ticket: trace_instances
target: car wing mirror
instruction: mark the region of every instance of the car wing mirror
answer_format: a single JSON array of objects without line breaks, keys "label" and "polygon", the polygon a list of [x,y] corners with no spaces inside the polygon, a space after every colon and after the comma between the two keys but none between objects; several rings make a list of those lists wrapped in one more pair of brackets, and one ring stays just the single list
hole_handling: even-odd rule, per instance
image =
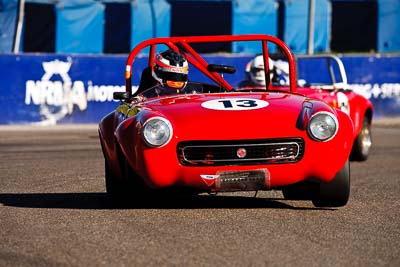
[{"label": "car wing mirror", "polygon": [[116,100],[127,100],[129,99],[129,95],[128,92],[124,91],[125,92],[114,92],[113,95],[113,99]]}]

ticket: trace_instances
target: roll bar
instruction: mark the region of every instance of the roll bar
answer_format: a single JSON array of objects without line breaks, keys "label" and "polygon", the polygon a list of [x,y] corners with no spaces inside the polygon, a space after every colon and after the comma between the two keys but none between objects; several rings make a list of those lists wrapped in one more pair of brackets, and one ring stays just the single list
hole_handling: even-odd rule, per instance
[{"label": "roll bar", "polygon": [[262,43],[265,71],[265,77],[269,77],[268,42],[270,42],[278,46],[285,54],[289,63],[289,68],[290,92],[296,92],[296,69],[294,56],[286,44],[278,38],[269,35],[257,34],[250,34],[248,35],[224,35],[202,36],[197,36],[154,38],[146,40],[138,44],[130,53],[126,61],[125,76],[126,93],[128,98],[132,95],[132,65],[136,57],[144,48],[149,47],[149,58],[148,65],[153,68],[155,53],[155,46],[162,44],[177,52],[182,53],[191,64],[202,72],[215,82],[228,90],[232,90],[232,86],[217,73],[208,71],[207,68],[208,64],[204,58],[192,48],[191,44],[200,43],[225,42],[254,41],[259,41]]}]

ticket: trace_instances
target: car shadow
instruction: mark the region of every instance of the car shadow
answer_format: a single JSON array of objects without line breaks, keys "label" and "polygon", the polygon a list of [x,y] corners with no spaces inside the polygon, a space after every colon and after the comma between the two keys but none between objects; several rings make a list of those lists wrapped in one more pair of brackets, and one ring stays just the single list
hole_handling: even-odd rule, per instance
[{"label": "car shadow", "polygon": [[[0,194],[0,204],[7,206],[29,208],[71,209],[165,209],[252,209],[263,208],[280,209],[303,210],[321,210],[322,208],[306,207],[296,207],[283,202],[284,198],[269,198],[219,195],[206,195],[153,198],[139,198],[134,200],[119,202],[112,201],[106,193],[100,192],[86,193],[4,193]],[[322,209],[323,210],[333,210],[331,209]]]}]

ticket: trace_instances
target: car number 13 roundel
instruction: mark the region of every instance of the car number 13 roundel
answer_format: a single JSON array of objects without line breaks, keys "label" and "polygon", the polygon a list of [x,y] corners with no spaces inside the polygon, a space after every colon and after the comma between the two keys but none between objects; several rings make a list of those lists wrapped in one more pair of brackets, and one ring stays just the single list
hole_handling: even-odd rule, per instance
[{"label": "car number 13 roundel", "polygon": [[208,109],[219,110],[247,110],[258,109],[263,108],[268,106],[270,104],[266,101],[257,99],[247,98],[224,98],[222,99],[215,99],[207,101],[202,103],[201,106]]}]

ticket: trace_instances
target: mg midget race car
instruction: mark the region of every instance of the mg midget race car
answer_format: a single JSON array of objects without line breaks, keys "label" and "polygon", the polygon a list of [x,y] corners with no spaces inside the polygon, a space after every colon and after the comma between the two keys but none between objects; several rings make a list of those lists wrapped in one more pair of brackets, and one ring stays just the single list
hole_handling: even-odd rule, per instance
[{"label": "mg midget race car", "polygon": [[[212,193],[237,191],[282,190],[285,199],[308,199],[317,207],[338,207],[347,204],[350,192],[350,173],[349,158],[353,146],[355,133],[353,119],[339,108],[300,92],[297,87],[295,57],[284,42],[274,37],[266,35],[230,35],[226,36],[206,36],[153,38],[140,43],[131,52],[127,60],[125,77],[126,92],[115,92],[114,98],[121,101],[118,107],[102,119],[99,125],[99,136],[105,160],[105,178],[107,194],[117,199],[156,194],[166,191],[175,192]],[[265,87],[259,88],[241,87],[230,82],[235,75],[244,75],[236,70],[244,67],[221,64],[213,57],[206,58],[195,50],[196,44],[220,42],[251,42],[259,45],[265,66]],[[269,79],[269,49],[272,45],[278,47],[286,57],[289,65],[288,86],[275,86]],[[182,56],[185,60],[175,58],[180,65],[169,70],[179,69],[179,75],[170,73],[163,76],[164,82],[151,83],[161,69],[167,69],[167,56],[158,52],[166,49]],[[143,51],[148,51],[148,63],[141,76],[139,87],[135,92],[132,86],[134,61],[140,58]],[[197,72],[204,75],[206,82],[192,81],[191,74]],[[186,79],[183,84],[176,80],[178,76]],[[180,87],[176,89],[177,82]]]}]

